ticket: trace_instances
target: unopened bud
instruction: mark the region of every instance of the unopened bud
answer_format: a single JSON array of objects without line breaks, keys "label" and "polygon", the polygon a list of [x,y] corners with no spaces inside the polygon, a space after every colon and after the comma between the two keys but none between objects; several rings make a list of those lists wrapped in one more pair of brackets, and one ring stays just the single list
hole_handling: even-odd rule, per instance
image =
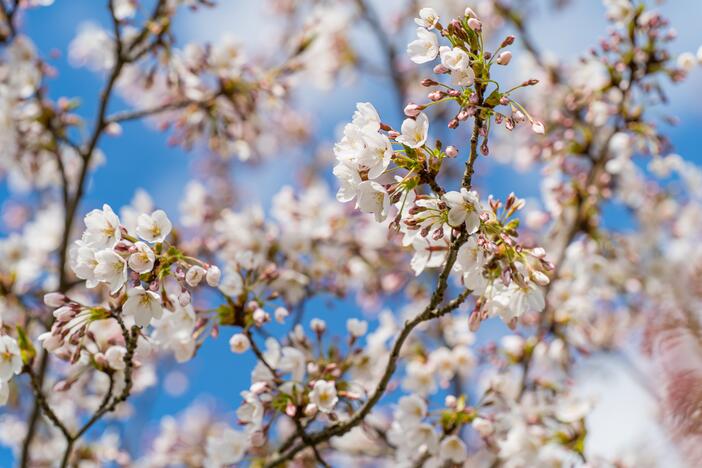
[{"label": "unopened bud", "polygon": [[458,154],[458,150],[455,146],[451,145],[446,148],[445,152],[448,158],[455,158]]},{"label": "unopened bud", "polygon": [[540,271],[533,271],[531,274],[531,278],[533,282],[541,286],[545,286],[549,284],[550,280],[547,275]]},{"label": "unopened bud", "polygon": [[422,107],[416,104],[412,103],[410,103],[404,108],[404,112],[407,117],[416,117],[421,112],[422,108]]},{"label": "unopened bud", "polygon": [[478,32],[481,31],[482,27],[482,23],[476,18],[470,18],[467,23],[468,27],[473,30]]},{"label": "unopened bud", "polygon": [[515,41],[515,36],[511,35],[508,35],[503,41],[501,45],[501,47],[506,47],[513,44]]},{"label": "unopened bud", "polygon": [[208,268],[206,275],[206,281],[209,286],[213,287],[217,287],[219,283],[221,275],[221,270],[217,266],[213,265]]},{"label": "unopened bud", "polygon": [[269,316],[263,309],[259,308],[253,312],[253,318],[257,325],[259,326],[268,321],[270,317]]},{"label": "unopened bud", "polygon": [[323,334],[326,329],[326,325],[325,321],[320,319],[315,318],[310,321],[310,326],[313,331],[318,334]]},{"label": "unopened bud", "polygon": [[503,51],[498,54],[496,58],[496,63],[500,65],[508,65],[510,62],[512,58],[512,53],[509,51]]},{"label": "unopened bud", "polygon": [[53,292],[45,294],[43,300],[44,300],[44,304],[50,307],[60,307],[64,305],[67,301],[67,297],[63,294],[58,292]]},{"label": "unopened bud", "polygon": [[426,96],[432,101],[437,101],[441,99],[446,95],[443,91],[433,91]]},{"label": "unopened bud", "polygon": [[284,323],[285,319],[289,316],[289,312],[286,308],[282,307],[277,307],[274,313],[275,318],[278,323]]}]

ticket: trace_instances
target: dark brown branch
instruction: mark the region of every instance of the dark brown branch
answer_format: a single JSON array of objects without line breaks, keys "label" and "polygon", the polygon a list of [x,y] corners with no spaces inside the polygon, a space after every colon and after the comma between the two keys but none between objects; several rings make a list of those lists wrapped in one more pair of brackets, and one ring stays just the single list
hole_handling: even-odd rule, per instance
[{"label": "dark brown branch", "polygon": [[437,286],[426,308],[411,320],[406,321],[392,347],[386,368],[372,395],[349,419],[334,424],[316,433],[308,435],[308,440],[296,445],[286,453],[278,456],[268,463],[267,467],[277,466],[292,458],[307,446],[311,444],[317,445],[334,437],[343,435],[363,421],[383,395],[395,371],[404,343],[416,326],[423,322],[437,318],[454,310],[466,299],[470,292],[466,290],[443,307],[439,307],[448,285],[448,278],[456,259],[458,249],[466,240],[468,236],[464,231],[454,240],[449,251],[445,265],[440,274]]},{"label": "dark brown branch", "polygon": [[[117,81],[128,60],[123,54],[118,22],[114,15],[114,9],[111,0],[109,4],[116,41],[116,51],[115,64],[101,93],[95,123],[91,134],[85,146],[77,149],[82,159],[82,163],[74,197],[66,196],[65,201],[65,218],[62,237],[59,249],[59,292],[66,293],[71,283],[66,269],[68,249],[70,242],[70,237],[77,211],[84,193],[89,168],[92,157],[108,123],[106,116],[109,101]],[[44,378],[48,370],[48,353],[40,349],[39,366],[38,371],[29,373],[33,380],[32,384],[38,391],[27,424],[27,434],[23,443],[20,464],[22,468],[28,467],[30,462],[30,447],[36,432],[40,410],[50,409],[45,399],[41,394]],[[149,25],[148,22],[143,28],[139,36],[131,45],[137,46],[144,38],[148,37]],[[68,445],[64,461],[66,464],[74,442],[70,437],[66,437]],[[154,12],[154,16],[161,13],[165,0],[159,0]],[[64,182],[64,190],[68,191]]]}]

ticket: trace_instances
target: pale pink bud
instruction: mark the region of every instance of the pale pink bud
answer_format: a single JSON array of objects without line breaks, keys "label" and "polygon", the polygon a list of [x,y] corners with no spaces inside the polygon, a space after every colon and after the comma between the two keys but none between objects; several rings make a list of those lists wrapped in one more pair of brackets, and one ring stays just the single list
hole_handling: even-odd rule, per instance
[{"label": "pale pink bud", "polygon": [[105,131],[108,135],[113,136],[120,136],[122,133],[122,128],[119,124],[115,122],[111,122],[105,127]]},{"label": "pale pink bud", "polygon": [[467,7],[464,12],[465,16],[471,18],[477,18],[477,16],[475,12],[469,7]]},{"label": "pale pink bud", "polygon": [[457,398],[453,395],[447,395],[445,398],[445,406],[448,408],[455,408],[457,403]]},{"label": "pale pink bud", "polygon": [[432,101],[437,101],[443,98],[444,97],[444,93],[440,91],[434,91],[429,93],[428,93],[427,97]]},{"label": "pale pink bud", "polygon": [[219,283],[221,276],[221,270],[216,266],[213,265],[208,268],[206,275],[206,280],[209,286],[213,287],[217,287]]},{"label": "pale pink bud", "polygon": [[60,322],[67,322],[71,320],[75,315],[75,311],[71,308],[67,306],[64,306],[57,309],[53,312],[53,316]]},{"label": "pale pink bud", "polygon": [[286,308],[282,307],[277,307],[274,313],[275,317],[275,318],[278,323],[284,323],[285,319],[289,316],[289,312]]},{"label": "pale pink bud", "polygon": [[404,112],[407,117],[416,117],[420,113],[422,109],[419,105],[413,103],[409,103],[404,109]]},{"label": "pale pink bud", "polygon": [[202,280],[206,273],[205,269],[200,266],[196,265],[190,268],[187,272],[185,278],[187,284],[192,287],[196,287]]},{"label": "pale pink bud", "polygon": [[63,294],[58,292],[53,292],[45,294],[43,300],[44,300],[44,304],[50,307],[60,307],[64,305],[67,301],[67,297]]},{"label": "pale pink bud", "polygon": [[253,314],[253,318],[257,325],[259,326],[268,321],[269,320],[269,316],[263,309],[259,308],[255,310]]},{"label": "pale pink bud", "polygon": [[533,271],[531,275],[531,279],[537,284],[541,286],[545,286],[549,284],[550,280],[547,275],[540,271]]},{"label": "pale pink bud", "polygon": [[544,134],[545,132],[544,124],[539,121],[534,121],[532,124],[532,129],[535,133],[540,134]]},{"label": "pale pink bud", "polygon": [[324,333],[326,329],[326,325],[325,321],[320,319],[315,318],[310,321],[310,326],[313,331],[318,334]]},{"label": "pale pink bud", "polygon": [[288,402],[288,405],[287,403],[285,411],[286,415],[287,415],[292,418],[295,417],[296,413],[296,407],[292,402]]},{"label": "pale pink bud", "polygon": [[239,354],[246,352],[250,347],[250,343],[248,337],[241,333],[239,333],[232,336],[229,341],[231,352]]},{"label": "pale pink bud", "polygon": [[496,59],[496,63],[500,65],[508,65],[510,62],[512,58],[512,53],[509,51],[504,51],[499,53]]},{"label": "pale pink bud", "polygon": [[445,152],[448,158],[455,158],[458,154],[458,149],[454,146],[451,145],[446,148]]},{"label": "pale pink bud", "polygon": [[474,18],[470,18],[467,23],[468,27],[473,30],[476,31],[481,31],[482,28],[482,24],[478,19]]},{"label": "pale pink bud", "polygon": [[540,247],[536,247],[531,250],[531,253],[534,257],[539,258],[544,258],[546,254],[546,253],[544,249]]}]

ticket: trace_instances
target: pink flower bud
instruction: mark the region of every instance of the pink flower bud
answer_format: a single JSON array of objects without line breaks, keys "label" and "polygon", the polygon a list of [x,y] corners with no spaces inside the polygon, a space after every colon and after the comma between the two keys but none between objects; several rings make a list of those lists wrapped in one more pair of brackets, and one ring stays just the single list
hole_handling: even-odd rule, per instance
[{"label": "pink flower bud", "polygon": [[404,109],[404,112],[407,117],[416,117],[420,113],[422,109],[423,108],[418,105],[413,103],[409,103]]},{"label": "pink flower bud", "polygon": [[113,136],[120,136],[122,133],[122,128],[118,123],[114,122],[110,122],[105,128],[105,131],[108,135]]},{"label": "pink flower bud", "polygon": [[455,158],[458,154],[458,149],[454,146],[451,145],[446,148],[445,152],[448,158]]},{"label": "pink flower bud", "polygon": [[206,275],[206,281],[210,287],[217,287],[219,283],[221,275],[221,270],[216,266],[213,265],[208,268]]},{"label": "pink flower bud", "polygon": [[477,18],[477,16],[475,12],[469,7],[467,7],[464,12],[464,15],[469,18]]},{"label": "pink flower bud", "polygon": [[531,275],[531,278],[533,282],[541,286],[545,286],[549,284],[550,280],[547,275],[540,271],[533,271]]},{"label": "pink flower bud", "polygon": [[253,314],[253,318],[257,325],[259,326],[268,321],[269,320],[269,316],[263,309],[259,308],[255,310]]},{"label": "pink flower bud", "polygon": [[67,306],[64,306],[57,309],[53,312],[53,316],[60,322],[67,322],[71,320],[75,315],[75,311],[71,308]]},{"label": "pink flower bud", "polygon": [[45,294],[43,300],[44,300],[44,304],[50,307],[60,307],[64,305],[67,301],[67,297],[63,294],[58,292],[53,292]]},{"label": "pink flower bud", "polygon": [[532,129],[535,133],[539,134],[543,134],[545,133],[544,124],[539,121],[534,121],[532,124]]},{"label": "pink flower bud", "polygon": [[515,36],[512,35],[508,35],[503,41],[501,45],[501,47],[506,47],[513,44],[515,40]]},{"label": "pink flower bud", "polygon": [[544,249],[540,247],[536,247],[531,250],[531,253],[534,257],[539,258],[544,258],[546,254],[546,253]]},{"label": "pink flower bud", "polygon": [[482,24],[478,19],[474,18],[470,18],[467,23],[468,27],[473,30],[480,32],[482,28]]},{"label": "pink flower bud", "polygon": [[496,63],[500,65],[508,65],[510,62],[512,58],[512,53],[509,51],[504,51],[499,53],[496,59]]},{"label": "pink flower bud", "polygon": [[285,319],[289,316],[289,312],[286,308],[282,307],[277,307],[274,313],[275,317],[275,318],[278,323],[284,323]]},{"label": "pink flower bud", "polygon": [[187,272],[185,278],[187,284],[192,287],[196,287],[202,280],[206,273],[205,269],[200,266],[196,265],[190,268]]},{"label": "pink flower bud", "polygon": [[326,329],[326,322],[320,319],[315,318],[310,321],[310,326],[313,331],[318,334],[324,333]]},{"label": "pink flower bud", "polygon": [[433,91],[435,92],[428,93],[427,97],[432,101],[437,101],[441,99],[446,95],[443,91]]}]

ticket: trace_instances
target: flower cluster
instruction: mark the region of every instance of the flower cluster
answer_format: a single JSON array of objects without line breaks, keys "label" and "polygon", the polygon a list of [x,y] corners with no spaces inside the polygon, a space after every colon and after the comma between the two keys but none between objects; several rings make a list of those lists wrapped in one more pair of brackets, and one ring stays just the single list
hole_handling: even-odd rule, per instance
[{"label": "flower cluster", "polygon": [[[603,0],[611,28],[592,50],[573,63],[542,55],[528,28],[534,10],[512,1],[476,0],[469,6],[456,1],[393,2],[390,16],[368,0],[269,0],[265,51],[252,51],[229,35],[207,44],[181,41],[179,14],[215,7],[209,0],[109,0],[109,27],[84,23],[65,52],[70,64],[106,75],[95,114],[87,117],[77,99],[53,96],[53,79],[63,65],[22,33],[23,18],[52,0],[0,1],[0,175],[7,186],[0,254],[0,444],[11,447],[21,466],[298,466],[630,466],[671,464],[672,454],[692,466],[700,465],[701,306],[702,170],[677,154],[651,106],[665,100],[665,80],[680,84],[694,72],[702,54],[668,52],[676,33],[661,13],[641,0]],[[180,222],[172,222],[142,189],[122,210],[85,208],[91,177],[106,157],[104,139],[122,136],[122,123],[144,118],[169,134],[169,143],[197,149],[194,179],[183,187]],[[660,418],[646,425],[664,427],[666,453],[659,457],[640,450],[604,454],[597,448],[598,412],[609,408],[602,402],[617,390],[608,373],[605,391],[590,393],[598,360],[620,364],[650,396]],[[179,416],[166,416],[138,452],[108,419],[140,425],[146,388],[176,397],[188,391],[190,366],[178,365],[215,350],[230,350],[209,363],[205,373],[234,367],[236,382],[217,380],[240,397],[230,412],[193,405]],[[351,77],[371,73],[381,76],[405,117],[394,121],[389,110],[361,101],[333,147],[313,134],[313,123],[300,108],[312,86],[336,91]],[[260,156],[291,152],[302,141],[306,156],[284,163],[294,176],[270,190],[254,179],[262,204],[253,204],[236,164],[258,162],[277,177],[282,171]],[[539,173],[520,182],[492,160]],[[622,229],[609,225],[609,210],[626,210]],[[253,362],[249,380],[239,378],[243,362]],[[115,93],[129,109],[115,112]],[[490,171],[512,186],[496,187]],[[522,182],[538,182],[540,190],[530,190]],[[166,177],[160,167],[149,179]],[[374,38],[357,41],[359,30]]]},{"label": "flower cluster", "polygon": [[[85,281],[85,286],[90,289],[104,285],[107,292],[108,305],[95,307],[70,299],[59,292],[45,296],[46,305],[56,308],[53,313],[55,320],[51,330],[39,337],[44,347],[51,352],[69,357],[76,362],[86,350],[86,342],[92,341],[97,350],[89,351],[96,364],[116,370],[124,369],[127,350],[124,342],[104,350],[91,327],[96,322],[116,318],[124,328],[124,319],[139,327],[154,326],[152,340],[157,344],[173,350],[178,360],[187,360],[194,354],[196,343],[195,315],[191,303],[191,289],[196,288],[204,279],[211,288],[219,285],[221,273],[218,267],[206,264],[185,254],[167,241],[172,230],[172,224],[162,209],[136,216],[136,225],[128,229],[108,204],[101,209],[95,209],[84,216],[85,230],[70,252],[70,264],[77,277]],[[118,336],[121,330],[112,322]]]}]

